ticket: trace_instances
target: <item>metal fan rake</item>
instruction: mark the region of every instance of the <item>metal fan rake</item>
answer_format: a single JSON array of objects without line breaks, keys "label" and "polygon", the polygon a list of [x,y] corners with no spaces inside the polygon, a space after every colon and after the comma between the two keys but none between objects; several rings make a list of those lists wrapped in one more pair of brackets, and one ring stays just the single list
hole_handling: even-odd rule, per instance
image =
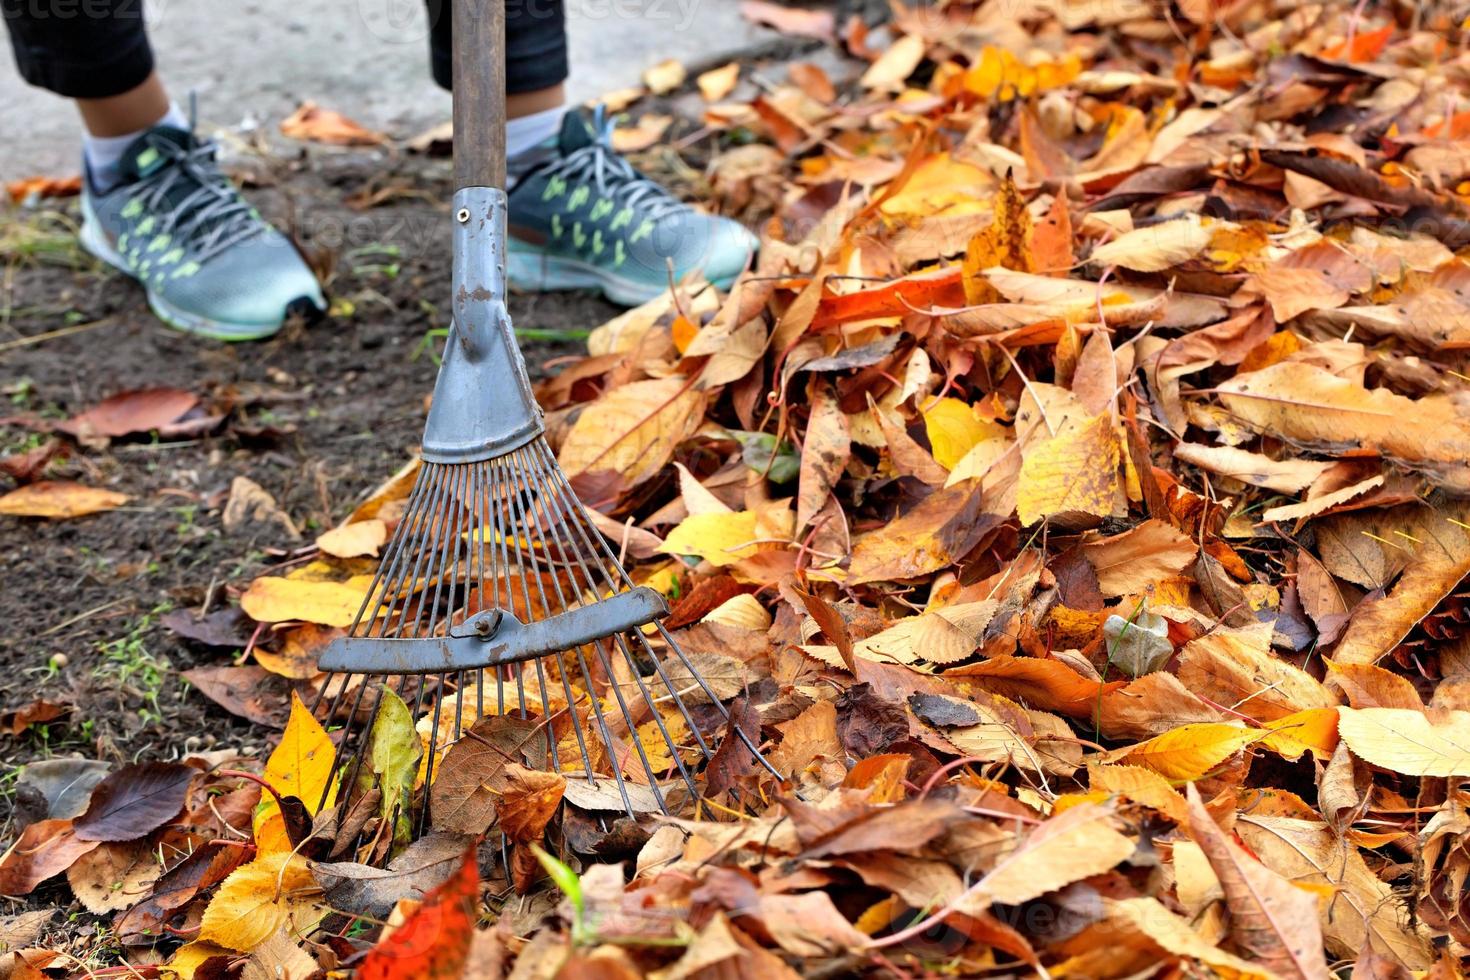
[{"label": "metal fan rake", "polygon": [[773,774],[750,733],[729,723],[729,709],[660,621],[668,609],[658,592],[636,586],[590,518],[543,438],[543,423],[505,305],[506,221],[502,4],[480,1],[455,3],[455,180],[453,207],[453,321],[423,436],[421,469],[365,601],[347,635],[329,645],[318,660],[327,677],[317,708],[348,721],[349,733],[339,754],[349,771],[342,786],[354,787],[363,762],[363,720],[374,717],[385,688],[395,689],[427,733],[423,799],[445,748],[483,716],[514,714],[541,722],[548,767],[595,787],[611,784],[629,817],[646,810],[649,796],[658,809],[673,813],[700,796],[699,776],[727,729]]}]

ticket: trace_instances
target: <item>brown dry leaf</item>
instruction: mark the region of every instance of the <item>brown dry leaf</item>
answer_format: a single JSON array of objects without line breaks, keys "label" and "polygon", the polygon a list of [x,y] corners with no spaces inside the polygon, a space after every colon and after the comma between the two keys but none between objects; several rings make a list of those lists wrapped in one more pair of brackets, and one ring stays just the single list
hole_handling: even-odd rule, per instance
[{"label": "brown dry leaf", "polygon": [[23,486],[0,497],[0,515],[63,520],[113,510],[128,502],[130,498],[125,494],[66,481],[41,481]]},{"label": "brown dry leaf", "polygon": [[1089,803],[1081,803],[1046,821],[1022,839],[1014,850],[997,861],[995,866],[950,906],[966,914],[982,913],[993,904],[1019,905],[1082,879],[1110,870],[1133,853],[1136,843],[1112,827],[1115,817],[1109,810]]},{"label": "brown dry leaf", "polygon": [[1271,650],[1272,627],[1271,623],[1257,623],[1239,628],[1219,628],[1187,644],[1181,652],[1177,677],[1192,691],[1259,721],[1268,722],[1308,709],[1336,707],[1338,701],[1323,685],[1305,671],[1274,655]]},{"label": "brown dry leaf", "polygon": [[834,32],[834,16],[830,10],[793,7],[768,0],[740,0],[740,11],[743,17],[755,23],[767,26],[788,35],[832,41]]},{"label": "brown dry leaf", "polygon": [[669,461],[677,444],[694,432],[702,418],[705,397],[681,377],[637,382],[616,388],[584,408],[560,448],[559,459],[568,476],[601,471],[615,472],[630,488],[650,478]]},{"label": "brown dry leaf", "polygon": [[898,87],[914,72],[925,55],[926,47],[924,40],[916,35],[904,35],[896,40],[867,70],[860,79],[860,83],[864,88],[888,90]]},{"label": "brown dry leaf", "polygon": [[540,839],[547,824],[555,813],[565,791],[567,780],[559,774],[529,769],[512,761],[497,773],[493,788],[499,793],[496,805],[501,830],[514,842],[529,843]]},{"label": "brown dry leaf", "polygon": [[125,909],[137,904],[151,893],[151,886],[162,875],[164,868],[150,840],[145,838],[133,841],[104,843],[96,849],[78,858],[67,871],[68,882],[77,898],[90,912],[100,915]]},{"label": "brown dry leaf", "polygon": [[848,463],[851,455],[851,437],[847,417],[840,409],[830,387],[823,382],[813,381],[811,413],[802,450],[797,506],[796,529],[802,532],[825,505]]},{"label": "brown dry leaf", "polygon": [[1353,708],[1387,707],[1423,711],[1424,704],[1413,684],[1408,678],[1370,664],[1340,664],[1328,659],[1325,663],[1328,669],[1326,684],[1342,691]]},{"label": "brown dry leaf", "polygon": [[363,146],[387,143],[387,136],[367,129],[347,117],[335,111],[321,108],[311,100],[301,104],[293,114],[280,123],[280,132],[290,138],[342,146]]},{"label": "brown dry leaf", "polygon": [[968,481],[932,492],[915,508],[891,521],[882,528],[862,536],[853,544],[848,581],[854,583],[915,578],[933,573],[950,565],[974,547],[988,530],[1000,522],[992,515],[984,513],[984,497]]},{"label": "brown dry leaf", "polygon": [[1111,417],[1106,413],[1088,419],[1067,420],[1056,434],[1024,450],[1018,488],[1017,511],[1023,525],[1030,525],[1044,518],[1067,514],[1079,514],[1101,517],[1111,514],[1121,492],[1118,470],[1120,449]]},{"label": "brown dry leaf", "polygon": [[293,521],[278,505],[273,496],[258,484],[244,476],[236,476],[231,483],[230,493],[222,513],[221,521],[227,533],[236,534],[252,531],[258,532],[259,526],[276,525],[290,540],[300,540],[300,533]]},{"label": "brown dry leaf", "polygon": [[1174,450],[1176,458],[1214,473],[1249,484],[1290,494],[1297,493],[1310,485],[1335,464],[1329,461],[1294,459],[1275,460],[1263,455],[1228,446],[1210,447],[1192,443],[1180,443]]},{"label": "brown dry leaf", "polygon": [[387,539],[387,527],[383,521],[374,518],[345,524],[319,535],[316,540],[317,547],[326,554],[342,559],[378,555],[380,549]]},{"label": "brown dry leaf", "polygon": [[1410,969],[1424,970],[1433,958],[1425,938],[1410,926],[1406,910],[1389,885],[1373,874],[1356,848],[1346,845],[1326,823],[1283,817],[1242,814],[1236,825],[1237,834],[1262,863],[1289,881],[1311,887],[1325,886],[1327,897],[1318,911],[1328,949],[1336,955],[1352,958],[1368,947]]},{"label": "brown dry leaf", "polygon": [[1205,806],[1197,788],[1191,783],[1187,788],[1190,835],[1202,849],[1221,884],[1230,916],[1230,936],[1239,954],[1281,976],[1305,980],[1327,980],[1330,975],[1323,953],[1323,943],[1315,894],[1296,887],[1246,853],[1223,833]]},{"label": "brown dry leaf", "polygon": [[1155,519],[1146,521],[1129,531],[1109,537],[1098,537],[1093,531],[1084,536],[1082,554],[1095,570],[1099,586],[1107,597],[1142,593],[1157,582],[1174,576],[1195,561],[1199,547],[1171,525]]},{"label": "brown dry leaf", "polygon": [[48,819],[29,824],[0,859],[0,894],[15,896],[28,894],[43,881],[66,870],[77,860],[100,845],[99,841],[83,841],[75,835],[72,819]]},{"label": "brown dry leaf", "polygon": [[1198,255],[1210,243],[1211,232],[1196,215],[1183,217],[1127,232],[1093,250],[1089,260],[1096,266],[1116,266],[1140,272],[1157,272],[1182,263]]},{"label": "brown dry leaf", "polygon": [[638,153],[653,147],[662,140],[674,121],[672,116],[649,113],[644,113],[632,127],[619,126],[615,129],[611,138],[613,148],[620,153]]},{"label": "brown dry leaf", "polygon": [[1305,445],[1333,448],[1357,447],[1376,451],[1420,470],[1445,488],[1470,493],[1470,473],[1462,464],[1470,453],[1470,417],[1450,399],[1433,395],[1413,400],[1381,388],[1370,390],[1319,367],[1299,361],[1285,361],[1254,372],[1245,373],[1218,386],[1221,401],[1232,414],[1257,431]]},{"label": "brown dry leaf", "polygon": [[1332,655],[1333,661],[1346,665],[1375,663],[1387,655],[1470,573],[1470,552],[1457,560],[1442,560],[1431,554],[1411,563],[1387,595],[1361,603],[1352,613],[1346,632]]}]

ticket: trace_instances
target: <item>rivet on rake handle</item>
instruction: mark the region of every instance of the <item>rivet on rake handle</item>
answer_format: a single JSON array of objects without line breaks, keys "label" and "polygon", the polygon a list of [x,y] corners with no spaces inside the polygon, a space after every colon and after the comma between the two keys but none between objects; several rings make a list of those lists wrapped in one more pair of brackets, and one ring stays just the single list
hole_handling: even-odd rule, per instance
[{"label": "rivet on rake handle", "polygon": [[318,659],[321,671],[366,674],[432,674],[507,665],[571,649],[654,622],[669,613],[663,597],[644,586],[543,619],[524,624],[506,609],[485,610],[450,628],[445,638],[410,638],[343,637],[332,642]]}]

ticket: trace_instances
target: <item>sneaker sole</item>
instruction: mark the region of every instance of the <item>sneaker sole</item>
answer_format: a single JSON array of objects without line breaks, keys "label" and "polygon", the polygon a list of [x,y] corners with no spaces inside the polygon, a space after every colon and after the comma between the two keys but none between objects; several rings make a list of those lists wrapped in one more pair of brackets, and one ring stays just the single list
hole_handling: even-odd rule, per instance
[{"label": "sneaker sole", "polygon": [[[517,250],[514,241],[507,254],[507,275],[510,285],[517,290],[537,292],[588,289],[597,289],[610,301],[628,307],[640,306],[667,291],[666,285],[652,286],[618,276],[600,267],[577,260],[533,251]],[[719,288],[727,288],[733,282],[734,276],[712,281]]]},{"label": "sneaker sole", "polygon": [[[166,325],[183,333],[226,342],[243,342],[266,339],[278,333],[282,325],[236,324],[215,320],[185,311],[171,304],[131,271],[123,258],[106,239],[90,210],[84,203],[82,228],[79,234],[79,243],[87,252],[135,281],[143,288],[151,310]],[[305,302],[315,308],[308,298],[302,297]]]}]

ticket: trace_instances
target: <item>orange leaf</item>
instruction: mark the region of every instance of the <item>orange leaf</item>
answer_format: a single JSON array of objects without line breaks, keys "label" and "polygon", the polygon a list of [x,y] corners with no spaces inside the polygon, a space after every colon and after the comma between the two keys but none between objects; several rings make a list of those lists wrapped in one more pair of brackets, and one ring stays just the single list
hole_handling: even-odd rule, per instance
[{"label": "orange leaf", "polygon": [[0,497],[0,515],[43,518],[55,520],[67,519],[112,510],[127,502],[128,496],[113,491],[89,487],[69,481],[44,481],[26,485]]}]

